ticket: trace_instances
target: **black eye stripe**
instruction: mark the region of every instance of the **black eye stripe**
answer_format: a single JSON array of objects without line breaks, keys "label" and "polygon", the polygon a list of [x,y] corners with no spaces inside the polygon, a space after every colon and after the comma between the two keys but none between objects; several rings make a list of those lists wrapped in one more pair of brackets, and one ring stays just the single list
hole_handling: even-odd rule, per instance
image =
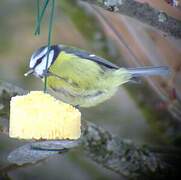
[{"label": "black eye stripe", "polygon": [[36,66],[42,62],[42,58],[39,58],[36,62],[33,68],[37,67]]},{"label": "black eye stripe", "polygon": [[36,63],[37,65],[41,63],[42,61],[41,57],[40,59],[38,59]]}]

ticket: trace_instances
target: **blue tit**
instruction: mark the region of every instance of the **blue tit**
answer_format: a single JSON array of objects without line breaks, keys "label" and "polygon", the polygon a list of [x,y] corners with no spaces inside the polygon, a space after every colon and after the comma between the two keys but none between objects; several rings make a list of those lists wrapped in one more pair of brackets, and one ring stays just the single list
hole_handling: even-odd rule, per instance
[{"label": "blue tit", "polygon": [[165,66],[153,67],[149,67],[127,68],[120,67],[104,59],[93,54],[77,48],[71,47],[64,45],[52,45],[49,50],[48,63],[47,62],[48,68],[46,72],[46,66],[48,47],[46,46],[42,47],[33,53],[29,65],[30,70],[24,75],[34,74],[35,76],[40,78],[44,81],[46,74],[47,78],[47,86],[51,89],[57,94],[59,98],[66,102],[75,106],[88,107],[95,106],[105,101],[113,96],[121,85],[130,81],[134,78],[148,76],[164,76],[169,74],[169,68]]}]

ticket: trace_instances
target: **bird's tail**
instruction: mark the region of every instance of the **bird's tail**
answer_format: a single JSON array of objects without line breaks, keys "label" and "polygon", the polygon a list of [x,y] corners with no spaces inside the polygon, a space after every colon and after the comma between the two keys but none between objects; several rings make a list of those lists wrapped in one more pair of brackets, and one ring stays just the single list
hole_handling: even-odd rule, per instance
[{"label": "bird's tail", "polygon": [[146,67],[132,68],[128,68],[128,72],[133,76],[131,77],[135,77],[150,76],[166,76],[170,74],[170,70],[169,67],[165,66],[160,66],[156,67]]}]

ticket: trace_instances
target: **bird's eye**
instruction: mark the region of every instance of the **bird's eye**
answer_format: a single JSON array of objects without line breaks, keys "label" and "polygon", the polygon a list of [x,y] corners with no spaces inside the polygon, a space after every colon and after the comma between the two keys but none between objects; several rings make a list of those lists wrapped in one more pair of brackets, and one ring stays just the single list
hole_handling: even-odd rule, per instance
[{"label": "bird's eye", "polygon": [[38,59],[35,65],[36,66],[41,63],[42,59]]},{"label": "bird's eye", "polygon": [[36,63],[33,65],[33,69],[34,68],[43,61],[42,60],[41,58],[37,60],[36,59]]}]

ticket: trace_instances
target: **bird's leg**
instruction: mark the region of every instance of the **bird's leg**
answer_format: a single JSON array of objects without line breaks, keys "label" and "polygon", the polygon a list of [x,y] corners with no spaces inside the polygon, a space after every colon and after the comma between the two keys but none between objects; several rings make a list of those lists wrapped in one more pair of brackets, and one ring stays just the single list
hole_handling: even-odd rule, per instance
[{"label": "bird's leg", "polygon": [[79,110],[80,109],[80,105],[75,105],[74,107]]},{"label": "bird's leg", "polygon": [[51,75],[49,71],[45,69],[44,71],[43,69],[43,77],[45,77],[46,75],[46,77],[50,75]]},{"label": "bird's leg", "polygon": [[129,82],[137,84],[141,84],[142,82],[142,80],[140,78],[136,77],[132,77]]}]

